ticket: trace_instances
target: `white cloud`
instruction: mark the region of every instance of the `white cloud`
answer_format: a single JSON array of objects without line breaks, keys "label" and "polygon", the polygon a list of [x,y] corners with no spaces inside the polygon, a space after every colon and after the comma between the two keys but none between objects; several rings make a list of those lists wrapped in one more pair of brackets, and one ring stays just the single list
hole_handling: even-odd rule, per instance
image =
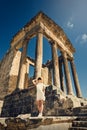
[{"label": "white cloud", "polygon": [[87,34],[85,33],[81,34],[83,35],[79,35],[76,39],[77,44],[78,42],[82,44],[86,43],[87,41]]},{"label": "white cloud", "polygon": [[67,27],[71,29],[75,26],[73,25],[75,24],[71,23],[71,21],[68,21],[67,23]]},{"label": "white cloud", "polygon": [[83,42],[87,42],[87,34],[83,34],[82,36],[82,40]]},{"label": "white cloud", "polygon": [[74,27],[73,20],[73,19],[74,18],[70,17],[67,23],[67,27],[71,29]]}]

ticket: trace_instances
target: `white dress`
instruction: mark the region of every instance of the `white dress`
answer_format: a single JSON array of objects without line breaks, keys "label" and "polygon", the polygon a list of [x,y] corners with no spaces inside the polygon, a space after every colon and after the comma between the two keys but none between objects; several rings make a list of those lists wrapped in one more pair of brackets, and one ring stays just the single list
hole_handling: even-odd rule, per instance
[{"label": "white dress", "polygon": [[45,102],[45,95],[44,90],[46,86],[42,83],[38,83],[36,86],[37,89],[36,100],[44,100]]}]

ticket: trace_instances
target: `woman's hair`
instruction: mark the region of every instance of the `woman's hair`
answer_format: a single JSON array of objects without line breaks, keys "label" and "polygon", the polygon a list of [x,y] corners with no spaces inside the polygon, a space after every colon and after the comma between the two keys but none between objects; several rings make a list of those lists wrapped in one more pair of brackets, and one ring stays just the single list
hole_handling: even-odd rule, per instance
[{"label": "woman's hair", "polygon": [[42,78],[40,77],[38,77],[38,80],[42,80]]}]

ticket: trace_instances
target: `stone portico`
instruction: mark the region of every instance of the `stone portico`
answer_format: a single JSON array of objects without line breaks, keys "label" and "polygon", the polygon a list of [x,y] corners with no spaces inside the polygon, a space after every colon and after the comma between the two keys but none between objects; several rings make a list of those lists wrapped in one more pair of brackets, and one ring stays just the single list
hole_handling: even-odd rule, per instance
[{"label": "stone portico", "polygon": [[[74,54],[75,50],[72,45],[70,41],[65,34],[61,27],[60,27],[53,21],[47,16],[44,13],[40,12],[35,16],[35,17],[18,32],[13,38],[11,42],[11,50],[15,50],[15,48],[17,52],[21,47],[22,49],[21,56],[19,65],[19,69],[17,77],[17,82],[16,87],[20,89],[23,89],[28,87],[30,86],[28,83],[28,86],[25,86],[25,82],[27,82],[25,79],[25,75],[29,73],[26,68],[29,68],[29,66],[31,63],[34,67],[34,78],[37,78],[38,76],[42,76],[45,78],[45,75],[42,75],[42,68],[44,71],[46,67],[48,71],[47,73],[49,73],[49,69],[51,69],[51,74],[50,72],[51,78],[52,79],[50,79],[56,87],[56,88],[64,88],[64,86],[66,86],[67,94],[70,95],[74,95],[73,90],[70,71],[71,68],[72,74],[72,75],[76,92],[76,96],[78,97],[82,97],[82,96],[79,83],[77,74],[74,62],[73,52]],[[50,60],[49,65],[47,63],[43,68],[43,43],[43,37],[46,37],[47,41],[48,39],[48,44],[50,44],[52,56],[51,62]],[[28,58],[30,56],[27,56],[27,47],[29,43],[30,39],[34,38],[32,37],[37,37],[36,41],[36,45],[35,58],[33,62]],[[46,81],[46,84],[49,84],[49,81]],[[64,80],[66,85],[63,84]],[[64,72],[62,72],[63,70],[64,67]],[[60,54],[60,55],[57,54],[61,53]],[[69,66],[70,63],[70,68]],[[60,66],[62,65],[62,67]],[[62,73],[62,77],[61,75]],[[65,81],[64,79],[65,77]],[[45,79],[43,80],[45,81]],[[63,90],[65,89],[61,89]],[[61,70],[60,68],[61,67]]]},{"label": "stone portico", "polygon": [[[0,90],[1,92],[0,96],[0,100],[2,100],[8,95],[12,93],[16,90],[22,90],[27,89],[33,85],[32,83],[32,79],[39,77],[37,76],[42,76],[45,84],[49,84],[55,86],[58,94],[58,90],[62,91],[65,96],[74,96],[78,98],[82,98],[82,95],[80,87],[77,73],[74,61],[74,57],[73,54],[75,53],[75,49],[70,41],[67,37],[62,28],[58,25],[51,19],[45,14],[43,12],[39,12],[35,17],[30,20],[20,31],[16,33],[12,39],[10,44],[10,48],[0,63]],[[46,38],[51,49],[51,59],[49,60],[44,64],[43,63],[43,47],[44,43],[43,41],[44,37]],[[31,39],[35,38],[36,36],[35,46],[36,44],[35,53],[35,58],[30,57],[27,52],[29,45]],[[30,70],[30,66],[33,66],[34,70],[34,74],[33,77],[29,77]],[[74,87],[75,91],[74,93],[73,88]],[[72,73],[72,79],[71,76],[71,71]],[[74,82],[74,86],[73,85]]]},{"label": "stone portico", "polygon": [[[82,95],[79,82],[77,73],[73,54],[75,53],[75,49],[72,45],[70,41],[67,37],[62,28],[58,25],[51,19],[45,14],[42,12],[40,12],[29,22],[12,38],[9,49],[3,58],[0,62],[0,119],[0,129],[5,130],[17,130],[21,129],[25,130],[32,129],[32,130],[55,129],[55,130],[60,129],[70,130],[87,128],[87,100],[82,97]],[[35,98],[36,90],[32,83],[32,79],[37,77],[42,76],[45,84],[49,84],[50,86],[46,88],[45,94],[46,100],[44,106],[44,110],[43,115],[45,116],[41,119],[38,119],[37,115],[38,113],[35,102]],[[46,38],[51,49],[51,59],[44,64],[43,63],[43,53],[44,37]],[[30,57],[28,54],[28,49],[31,40],[36,37],[35,44],[35,58]],[[33,66],[34,72],[33,77],[29,77],[30,71],[30,66]],[[65,100],[60,100],[63,98]]]}]

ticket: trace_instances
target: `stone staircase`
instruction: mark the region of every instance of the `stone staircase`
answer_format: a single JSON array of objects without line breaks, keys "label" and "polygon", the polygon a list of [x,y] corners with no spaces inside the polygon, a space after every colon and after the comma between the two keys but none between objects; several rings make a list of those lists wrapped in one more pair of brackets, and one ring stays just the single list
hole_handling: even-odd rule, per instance
[{"label": "stone staircase", "polygon": [[78,107],[77,107],[73,109],[73,114],[77,116],[87,116],[87,105],[84,106]]},{"label": "stone staircase", "polygon": [[75,120],[72,122],[72,127],[68,129],[71,130],[87,130],[87,116],[83,116],[85,117],[79,117]]},{"label": "stone staircase", "polygon": [[75,111],[76,112],[77,110],[77,114],[78,116],[72,123],[72,127],[68,129],[71,130],[87,130],[87,106],[82,106],[84,107],[75,108],[74,112]]}]

